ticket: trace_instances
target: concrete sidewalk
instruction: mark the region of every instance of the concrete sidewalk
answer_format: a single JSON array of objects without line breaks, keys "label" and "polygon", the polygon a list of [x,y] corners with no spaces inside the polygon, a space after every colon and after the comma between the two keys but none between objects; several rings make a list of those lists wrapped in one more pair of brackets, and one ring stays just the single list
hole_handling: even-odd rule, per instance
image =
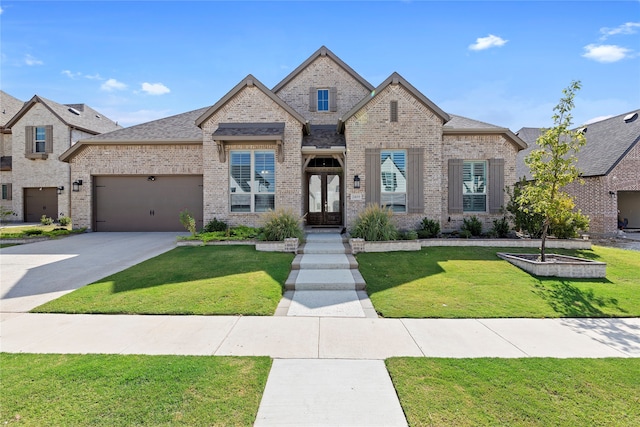
[{"label": "concrete sidewalk", "polygon": [[395,319],[299,317],[94,315],[32,314],[2,313],[0,347],[3,352],[147,354],[265,356],[288,359],[345,359],[380,360],[397,356],[470,358],[481,357],[554,357],[559,358],[582,357],[640,357],[640,318],[618,319]]}]

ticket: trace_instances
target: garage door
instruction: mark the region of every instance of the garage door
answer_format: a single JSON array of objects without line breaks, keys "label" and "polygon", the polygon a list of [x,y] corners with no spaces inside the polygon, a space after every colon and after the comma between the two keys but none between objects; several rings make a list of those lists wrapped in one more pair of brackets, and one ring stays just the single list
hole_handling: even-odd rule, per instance
[{"label": "garage door", "polygon": [[618,201],[618,209],[620,210],[621,216],[628,219],[628,224],[627,228],[640,229],[640,191],[618,191],[617,195]]},{"label": "garage door", "polygon": [[198,229],[202,228],[203,206],[203,181],[202,176],[98,176],[94,178],[94,210],[95,214],[94,231],[186,231],[179,220],[179,212],[187,208],[196,219]]},{"label": "garage door", "polygon": [[24,222],[40,222],[42,216],[45,215],[55,220],[58,218],[58,202],[57,189],[54,187],[44,187],[40,188],[24,188]]}]

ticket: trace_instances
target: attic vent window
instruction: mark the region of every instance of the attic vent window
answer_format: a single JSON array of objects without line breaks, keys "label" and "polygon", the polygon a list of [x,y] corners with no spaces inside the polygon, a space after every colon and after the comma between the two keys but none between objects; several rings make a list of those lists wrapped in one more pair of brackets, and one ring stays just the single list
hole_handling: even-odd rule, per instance
[{"label": "attic vent window", "polygon": [[80,115],[80,112],[74,108],[70,107],[69,109],[68,107],[68,111],[72,113],[72,114],[79,115]]},{"label": "attic vent window", "polygon": [[638,113],[636,112],[628,114],[624,118],[624,122],[627,123],[633,122],[633,121],[637,119],[638,115]]},{"label": "attic vent window", "polygon": [[99,118],[100,120],[101,116],[96,114],[95,116],[98,120]]},{"label": "attic vent window", "polygon": [[398,101],[390,101],[390,121],[393,122],[397,122],[398,120]]},{"label": "attic vent window", "polygon": [[587,132],[587,127],[583,127],[577,130],[577,132],[581,134],[586,134]]}]

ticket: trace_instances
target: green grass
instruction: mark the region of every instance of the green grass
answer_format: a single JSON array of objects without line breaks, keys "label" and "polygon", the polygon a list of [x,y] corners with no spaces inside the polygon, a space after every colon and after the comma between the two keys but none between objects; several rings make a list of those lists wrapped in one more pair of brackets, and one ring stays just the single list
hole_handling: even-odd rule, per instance
[{"label": "green grass", "polygon": [[258,252],[251,246],[204,246],[200,247],[178,247],[168,252],[98,281],[36,308],[33,312],[78,313],[158,314],[241,315],[272,315],[281,299],[284,283],[290,270],[293,254]]},{"label": "green grass", "polygon": [[640,359],[447,359],[395,358],[386,360],[386,364],[410,426],[546,426],[615,426],[619,427],[640,425]]},{"label": "green grass", "polygon": [[32,238],[51,237],[55,237],[86,232],[86,228],[78,229],[72,229],[71,226],[61,226],[58,224],[53,224],[51,225],[34,225],[10,227],[6,227],[0,228],[0,239]]},{"label": "green grass", "polygon": [[367,284],[367,291],[377,312],[386,317],[430,318],[561,317],[625,317],[640,316],[640,254],[636,251],[594,246],[592,250],[567,251],[557,250],[552,251],[607,262],[607,279],[569,279],[545,278],[533,276],[498,258],[495,252],[533,252],[527,249],[466,247],[439,247],[425,248],[417,252],[363,253],[357,255],[360,270]]},{"label": "green grass", "polygon": [[2,392],[0,396],[0,420],[2,424],[32,426],[126,426],[139,425],[162,426],[247,426],[254,422],[272,361],[266,357],[223,357],[88,355],[64,355],[0,354],[2,369]]}]

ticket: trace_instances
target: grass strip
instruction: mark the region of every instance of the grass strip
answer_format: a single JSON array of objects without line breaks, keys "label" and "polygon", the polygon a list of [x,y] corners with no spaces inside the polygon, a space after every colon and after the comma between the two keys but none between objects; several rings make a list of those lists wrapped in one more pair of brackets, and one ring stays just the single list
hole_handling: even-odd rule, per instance
[{"label": "grass strip", "polygon": [[367,284],[367,291],[377,312],[385,317],[398,318],[492,318],[593,317],[640,317],[640,257],[636,251],[594,246],[591,250],[554,250],[554,252],[607,262],[607,277],[603,279],[570,279],[537,277],[523,271],[496,256],[496,252],[535,252],[530,249],[514,248],[458,247],[433,247],[414,252],[360,253],[357,257],[359,268]]},{"label": "grass strip", "polygon": [[281,253],[258,252],[251,246],[229,246],[180,247],[98,281],[36,308],[32,312],[75,313],[206,315],[273,315],[281,298],[285,281],[290,270],[293,254]]},{"label": "grass strip", "polygon": [[10,354],[2,353],[0,357],[2,368],[2,392],[0,396],[0,422],[9,425],[16,424],[28,426],[58,425],[71,426],[130,426],[134,425],[177,426],[209,425],[214,426],[247,426],[254,422],[270,368],[272,360],[266,357],[224,357],[113,355],[68,355]]},{"label": "grass strip", "polygon": [[531,426],[615,426],[619,427],[640,425],[640,359],[447,359],[396,358],[385,361],[410,426]]}]

